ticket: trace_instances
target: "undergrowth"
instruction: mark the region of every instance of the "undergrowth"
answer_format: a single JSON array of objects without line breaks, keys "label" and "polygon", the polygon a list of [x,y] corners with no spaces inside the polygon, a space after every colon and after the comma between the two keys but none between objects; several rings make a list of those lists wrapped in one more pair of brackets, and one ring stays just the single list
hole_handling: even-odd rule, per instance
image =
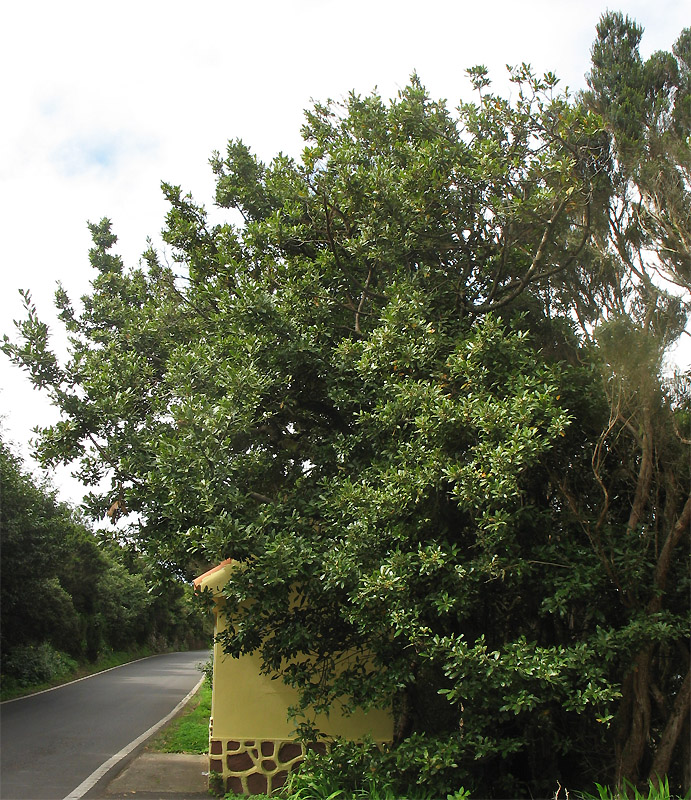
[{"label": "undergrowth", "polygon": [[650,780],[647,789],[642,792],[632,784],[625,781],[622,789],[616,789],[596,783],[595,785],[597,794],[581,793],[578,800],[691,800],[691,791],[682,796],[671,794],[668,780],[666,776],[656,784]]}]

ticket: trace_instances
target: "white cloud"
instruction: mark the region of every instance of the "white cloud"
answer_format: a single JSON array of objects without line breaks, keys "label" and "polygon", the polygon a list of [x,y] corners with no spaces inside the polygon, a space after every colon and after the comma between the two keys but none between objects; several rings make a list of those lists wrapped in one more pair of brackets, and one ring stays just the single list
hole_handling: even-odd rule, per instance
[{"label": "white cloud", "polygon": [[[385,98],[394,95],[416,69],[434,97],[445,97],[452,107],[469,94],[464,69],[478,63],[487,64],[496,83],[505,85],[505,64],[529,61],[538,72],[552,70],[571,88],[581,88],[597,20],[608,4],[594,0],[488,0],[480,5],[459,0],[397,1],[263,0],[253,3],[205,0],[193,4],[176,0],[123,0],[115,5],[82,0],[29,0],[5,5],[0,32],[0,108],[4,117],[0,132],[0,202],[2,291],[0,295],[0,333],[11,330],[11,319],[22,315],[17,288],[31,288],[40,313],[49,319],[56,280],[61,280],[74,297],[87,290],[89,281],[87,220],[111,217],[125,262],[136,263],[149,235],[156,239],[164,221],[165,208],[159,186],[161,180],[180,184],[200,201],[211,205],[214,185],[207,161],[213,149],[223,150],[227,139],[241,137],[265,160],[279,151],[299,153],[303,111],[313,100],[342,97],[352,89],[365,94],[376,86]],[[26,440],[31,427],[54,416],[3,356],[0,360],[0,408],[15,439]],[[616,5],[646,26],[642,52],[668,47],[689,19],[685,2],[626,0]]]},{"label": "white cloud", "polygon": [[124,131],[116,132],[105,130],[94,130],[90,132],[81,132],[57,143],[50,153],[49,159],[61,177],[67,179],[95,171],[94,180],[108,179],[108,173],[115,177],[118,170],[145,157],[155,156],[156,143],[139,137],[136,133]]}]

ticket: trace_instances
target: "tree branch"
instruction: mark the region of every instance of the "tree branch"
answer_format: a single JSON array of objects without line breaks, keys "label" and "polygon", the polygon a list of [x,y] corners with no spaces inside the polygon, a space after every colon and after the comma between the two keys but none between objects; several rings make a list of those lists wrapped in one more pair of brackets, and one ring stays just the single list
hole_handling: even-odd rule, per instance
[{"label": "tree branch", "polygon": [[276,501],[267,496],[253,491],[248,492],[249,496],[258,501],[262,503],[272,504]]},{"label": "tree branch", "polygon": [[650,417],[650,411],[647,401],[643,402],[643,420],[642,424],[643,430],[641,440],[641,461],[631,510],[626,528],[628,534],[632,534],[639,524],[647,501],[653,474],[653,440],[652,423]]},{"label": "tree branch", "polygon": [[661,595],[664,590],[671,561],[673,551],[684,533],[688,533],[691,526],[691,497],[688,497],[679,517],[664,543],[657,562],[654,575],[654,582],[657,592],[650,605],[649,611],[654,612],[660,609],[661,603]]},{"label": "tree branch", "polygon": [[655,787],[659,786],[660,779],[668,773],[674,749],[691,707],[691,669],[689,669],[675,700],[673,709],[668,719],[657,747],[649,775],[649,779]]},{"label": "tree branch", "polygon": [[365,300],[367,296],[367,293],[373,272],[373,267],[370,267],[368,273],[366,281],[361,293],[359,304],[355,316],[355,332],[359,335],[361,335],[360,322],[360,317]]}]

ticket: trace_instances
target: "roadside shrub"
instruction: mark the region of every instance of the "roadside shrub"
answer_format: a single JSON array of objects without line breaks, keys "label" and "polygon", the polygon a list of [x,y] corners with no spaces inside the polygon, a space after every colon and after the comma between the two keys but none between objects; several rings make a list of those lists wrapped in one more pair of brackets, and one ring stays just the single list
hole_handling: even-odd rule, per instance
[{"label": "roadside shrub", "polygon": [[213,653],[209,657],[206,662],[201,663],[197,664],[197,668],[204,676],[206,683],[209,687],[213,687],[213,674],[214,662]]},{"label": "roadside shrub", "polygon": [[14,647],[3,659],[3,673],[14,680],[16,684],[23,687],[42,684],[58,679],[67,675],[77,667],[77,662],[65,653],[57,650],[47,642],[36,645],[22,645]]}]

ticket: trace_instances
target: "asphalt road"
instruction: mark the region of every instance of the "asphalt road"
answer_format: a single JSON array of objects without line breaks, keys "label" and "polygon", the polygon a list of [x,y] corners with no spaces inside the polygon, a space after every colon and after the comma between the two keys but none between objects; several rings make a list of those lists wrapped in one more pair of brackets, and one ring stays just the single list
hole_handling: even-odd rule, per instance
[{"label": "asphalt road", "polygon": [[46,692],[0,705],[0,799],[5,800],[62,800],[113,756],[171,712],[202,677],[196,665],[207,661],[208,650],[160,655],[134,662]]}]

